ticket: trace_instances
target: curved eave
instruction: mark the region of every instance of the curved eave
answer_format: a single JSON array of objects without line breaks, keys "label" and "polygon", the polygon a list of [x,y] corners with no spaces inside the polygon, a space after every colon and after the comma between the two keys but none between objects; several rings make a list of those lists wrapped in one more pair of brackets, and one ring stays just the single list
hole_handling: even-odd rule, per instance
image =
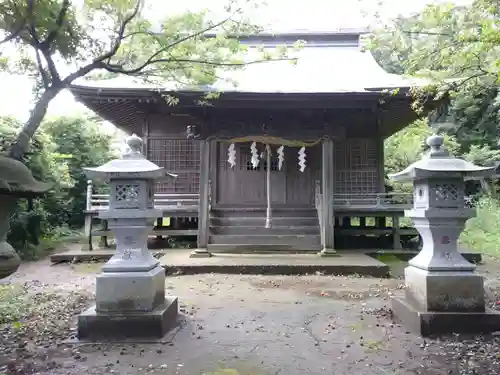
[{"label": "curved eave", "polygon": [[[382,88],[375,90],[369,90],[357,92],[251,92],[229,91],[221,92],[218,98],[207,102],[204,98],[207,93],[214,90],[180,90],[176,91],[168,90],[161,90],[150,88],[108,88],[72,85],[70,90],[77,100],[88,106],[94,103],[122,103],[155,104],[166,108],[170,108],[170,112],[175,112],[182,108],[205,107],[203,106],[222,107],[239,102],[251,102],[256,104],[265,103],[274,103],[278,105],[290,102],[304,102],[304,108],[310,107],[315,102],[322,102],[329,103],[333,107],[341,106],[346,102],[355,102],[359,105],[363,103],[379,101],[383,99],[388,100],[392,98],[398,99],[409,98],[410,87],[398,88],[398,94],[388,94],[383,90],[390,90],[394,88]],[[180,101],[174,106],[169,106],[162,97],[168,95],[175,97]],[[204,99],[204,104],[199,103]]]},{"label": "curved eave", "polygon": [[83,104],[104,119],[112,123],[121,129],[128,132],[140,132],[140,128],[146,118],[148,110],[147,106],[158,104],[159,96],[150,90],[126,89],[115,89],[80,86],[71,86],[70,91],[78,102]]},{"label": "curved eave", "polygon": [[[406,120],[415,117],[411,108],[411,98],[408,87],[400,88],[396,94],[386,94],[387,89],[374,90],[359,92],[306,93],[302,92],[280,93],[239,92],[235,91],[221,93],[217,99],[211,101],[207,104],[200,104],[200,100],[204,98],[205,92],[199,91],[171,91],[146,88],[131,88],[95,87],[72,85],[70,89],[75,98],[104,119],[109,121],[124,131],[141,133],[143,124],[147,120],[148,114],[155,113],[192,116],[203,111],[204,108],[218,108],[293,109],[315,109],[319,110],[333,108],[370,108],[376,111],[379,107],[386,108],[390,112],[397,107],[399,128],[404,127]],[[172,95],[179,99],[179,103],[173,106],[169,105],[161,96]],[[383,132],[385,136],[392,134],[393,125],[387,123]]]}]

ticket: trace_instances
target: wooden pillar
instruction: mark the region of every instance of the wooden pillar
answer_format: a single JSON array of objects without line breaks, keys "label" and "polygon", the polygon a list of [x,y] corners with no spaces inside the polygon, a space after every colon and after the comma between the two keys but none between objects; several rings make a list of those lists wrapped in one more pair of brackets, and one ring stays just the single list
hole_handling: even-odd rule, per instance
[{"label": "wooden pillar", "polygon": [[393,238],[393,249],[401,249],[400,227],[400,220],[399,222],[400,217],[396,214],[394,214],[392,218],[392,226],[393,226],[392,230]]},{"label": "wooden pillar", "polygon": [[376,148],[377,156],[377,161],[378,187],[378,191],[381,193],[386,193],[385,188],[385,165],[384,142],[384,138],[381,136],[379,136],[376,141],[376,145],[377,149]]},{"label": "wooden pillar", "polygon": [[209,200],[210,194],[210,141],[202,140],[200,146],[200,166],[199,189],[199,204],[198,227],[197,249],[191,253],[191,257],[210,257],[211,253],[207,250],[209,235],[209,218],[210,204]]},{"label": "wooden pillar", "polygon": [[142,130],[143,148],[142,153],[148,160],[150,156],[149,153],[149,118],[146,118],[143,123],[142,126]]},{"label": "wooden pillar", "polygon": [[210,182],[210,195],[211,199],[210,200],[211,208],[216,206],[217,202],[219,198],[217,194],[218,190],[217,182],[218,182],[220,160],[219,147],[219,143],[216,141],[210,141],[210,178],[209,176]]},{"label": "wooden pillar", "polygon": [[272,220],[271,197],[271,149],[269,144],[266,144],[266,162],[267,166],[266,171],[266,198],[267,202],[266,211],[266,215],[265,228],[270,229],[272,226]]},{"label": "wooden pillar", "polygon": [[93,219],[91,209],[92,211],[92,200],[93,188],[93,184],[92,180],[87,180],[86,201],[86,205],[84,227],[84,235],[88,242],[88,250],[93,250],[92,239],[92,221]]},{"label": "wooden pillar", "polygon": [[334,231],[335,219],[333,203],[334,183],[334,150],[333,141],[329,139],[325,139],[322,144],[322,221],[323,225],[321,227],[323,232],[323,236],[324,241],[323,248],[320,253],[321,256],[336,255],[334,248]]}]

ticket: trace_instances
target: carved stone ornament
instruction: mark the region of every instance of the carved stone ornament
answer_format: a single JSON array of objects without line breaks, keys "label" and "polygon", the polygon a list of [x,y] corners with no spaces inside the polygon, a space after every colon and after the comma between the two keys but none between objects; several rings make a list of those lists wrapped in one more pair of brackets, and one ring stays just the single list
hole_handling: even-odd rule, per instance
[{"label": "carved stone ornament", "polygon": [[4,278],[15,272],[21,263],[20,257],[11,245],[6,241],[7,235],[10,229],[10,218],[13,211],[15,209],[18,198],[25,198],[40,195],[50,189],[51,185],[35,180],[30,171],[24,164],[16,160],[4,156],[0,156],[0,278]]}]

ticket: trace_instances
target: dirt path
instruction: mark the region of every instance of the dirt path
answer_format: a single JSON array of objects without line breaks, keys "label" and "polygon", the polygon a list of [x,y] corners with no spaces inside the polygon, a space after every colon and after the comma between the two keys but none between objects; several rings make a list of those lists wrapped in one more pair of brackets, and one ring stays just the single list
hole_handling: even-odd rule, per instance
[{"label": "dirt path", "polygon": [[[408,333],[402,328],[391,323],[387,306],[389,295],[400,291],[402,279],[349,278],[316,275],[299,277],[287,276],[270,276],[204,275],[171,277],[166,279],[167,292],[179,296],[183,314],[180,324],[162,342],[148,343],[70,345],[63,342],[74,332],[74,315],[91,303],[98,264],[49,266],[48,260],[24,265],[16,275],[4,281],[23,286],[35,307],[19,326],[5,325],[0,332],[0,373],[15,374],[112,374],[246,375],[283,374],[372,374],[389,375],[424,374],[500,374],[500,337],[487,338],[477,337],[462,341],[462,337],[434,340],[424,340]],[[486,269],[492,306],[496,304],[495,295],[499,290],[500,267],[492,265]]]}]

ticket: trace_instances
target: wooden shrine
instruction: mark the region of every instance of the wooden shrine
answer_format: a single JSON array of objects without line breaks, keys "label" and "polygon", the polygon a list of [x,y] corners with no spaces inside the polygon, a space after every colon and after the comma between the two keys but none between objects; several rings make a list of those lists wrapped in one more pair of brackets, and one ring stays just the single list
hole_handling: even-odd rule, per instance
[{"label": "wooden shrine", "polygon": [[[386,73],[375,61],[369,52],[363,52],[360,45],[361,31],[347,33],[258,35],[239,39],[251,47],[292,44],[299,40],[306,41],[296,64],[284,61],[253,64],[233,74],[240,85],[235,88],[222,81],[202,90],[168,90],[110,81],[71,86],[71,90],[75,97],[103,118],[129,133],[135,133],[144,139],[144,152],[151,161],[178,175],[174,183],[157,185],[155,205],[163,210],[165,218],[197,218],[191,227],[156,228],[155,235],[167,235],[178,228],[197,234],[199,251],[255,252],[280,251],[330,253],[349,244],[360,249],[400,247],[402,236],[416,236],[414,228],[400,228],[399,219],[411,204],[412,195],[386,193],[384,167],[384,140],[417,118],[411,107],[412,98],[407,94],[412,83],[399,76]],[[90,191],[87,206],[90,213],[106,208],[106,197]],[[202,102],[205,90],[222,91],[220,97],[207,103]],[[179,101],[176,106],[167,105],[164,95],[174,95]],[[397,88],[396,93],[386,93]]]}]

